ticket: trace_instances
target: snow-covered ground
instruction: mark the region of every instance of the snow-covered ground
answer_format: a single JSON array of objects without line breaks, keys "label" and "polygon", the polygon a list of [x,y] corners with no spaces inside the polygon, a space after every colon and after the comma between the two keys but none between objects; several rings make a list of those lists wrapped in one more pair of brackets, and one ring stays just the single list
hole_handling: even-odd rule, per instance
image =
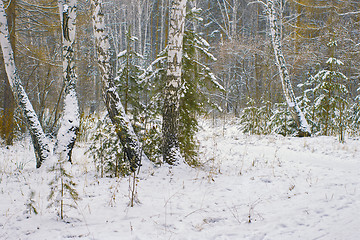
[{"label": "snow-covered ground", "polygon": [[[75,163],[71,169],[81,200],[76,202],[77,208],[65,209],[66,219],[60,220],[54,208],[48,208],[49,183],[52,178],[51,174],[42,169],[36,170],[31,144],[27,141],[20,142],[8,149],[0,148],[0,239],[142,239],[219,239],[340,239],[353,240],[360,239],[360,140],[348,140],[343,145],[333,137],[294,138],[278,136],[249,136],[241,134],[236,124],[218,122],[202,121],[199,135],[201,158],[205,165],[200,168],[191,168],[183,164],[173,167],[163,166],[159,168],[142,167],[137,185],[138,201],[133,208],[129,207],[129,178],[97,178],[92,161],[84,152],[85,146],[78,146],[74,154]],[[30,200],[30,191],[35,191],[33,204],[39,213],[38,215],[28,213],[26,205]]]}]

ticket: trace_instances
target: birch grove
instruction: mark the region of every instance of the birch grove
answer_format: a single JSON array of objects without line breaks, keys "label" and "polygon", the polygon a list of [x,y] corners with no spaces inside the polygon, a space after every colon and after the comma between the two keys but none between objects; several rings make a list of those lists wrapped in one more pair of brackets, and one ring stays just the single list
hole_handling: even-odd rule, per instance
[{"label": "birch grove", "polygon": [[148,161],[148,157],[143,153],[141,145],[135,133],[128,117],[125,112],[124,108],[116,91],[116,87],[114,86],[113,77],[114,69],[110,62],[110,47],[109,38],[106,32],[105,25],[105,21],[102,8],[102,0],[92,0],[93,10],[93,25],[96,44],[98,63],[101,72],[101,76],[103,87],[103,96],[109,116],[116,127],[118,136],[120,140],[130,164],[131,170],[134,171],[140,166],[142,160]]},{"label": "birch grove", "polygon": [[163,161],[172,164],[182,159],[179,146],[178,137],[178,122],[179,112],[180,96],[182,67],[183,45],[184,30],[185,24],[186,4],[187,0],[171,0],[170,17],[170,22],[168,39],[167,74],[166,85],[164,90],[164,94],[163,123],[162,130],[163,128]]}]

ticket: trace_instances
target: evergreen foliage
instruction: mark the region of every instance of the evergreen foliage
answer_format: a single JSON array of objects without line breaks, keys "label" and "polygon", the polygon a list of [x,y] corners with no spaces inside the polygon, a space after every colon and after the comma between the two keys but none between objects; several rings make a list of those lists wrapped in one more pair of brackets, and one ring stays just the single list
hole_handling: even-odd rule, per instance
[{"label": "evergreen foliage", "polygon": [[164,88],[166,75],[166,69],[167,49],[165,48],[157,57],[146,69],[140,77],[143,83],[144,93],[144,113],[143,115],[145,128],[140,133],[140,137],[143,141],[143,149],[145,153],[153,163],[161,164],[162,152],[161,146],[162,144],[162,126],[161,117],[163,102],[163,96],[162,89]]},{"label": "evergreen foliage", "polygon": [[[348,116],[347,121],[348,125],[349,135],[353,137],[360,136],[360,95],[356,97],[354,102],[349,109],[347,116]],[[357,90],[360,91],[360,88]]]},{"label": "evergreen foliage", "polygon": [[285,136],[292,135],[296,135],[297,133],[297,127],[296,123],[292,117],[290,112],[288,109],[287,105],[284,103],[276,103],[278,104],[274,104],[273,112],[271,117],[270,120],[270,126],[271,132],[279,134]]},{"label": "evergreen foliage", "polygon": [[[201,9],[194,8],[187,12],[186,18],[188,26],[184,33],[184,47],[180,96],[179,131],[178,136],[181,153],[187,163],[194,166],[198,165],[197,156],[197,148],[198,144],[195,136],[198,129],[197,116],[205,112],[206,107],[213,104],[207,93],[214,90],[223,91],[223,87],[218,83],[216,78],[209,67],[201,62],[210,60],[215,61],[216,59],[210,52],[210,44],[196,32],[197,21],[203,21],[199,16]],[[162,110],[160,106],[162,106],[162,90],[164,86],[166,74],[166,56],[167,52],[165,48],[158,56],[158,58],[147,68],[146,73],[141,76],[149,93],[151,105],[147,105],[146,111],[151,120],[147,121],[148,125],[146,129],[146,133],[144,145],[144,151],[150,158],[154,159],[161,153],[161,149],[157,147],[161,142],[161,123],[157,119]]]},{"label": "evergreen foliage", "polygon": [[246,109],[245,107],[241,116],[240,115],[240,120],[241,128],[244,133],[254,134],[258,135],[267,134],[271,132],[270,126],[269,125],[271,117],[272,111],[272,104],[269,102],[261,102],[261,106],[260,107],[256,106],[258,105],[255,101],[254,99],[249,98]]},{"label": "evergreen foliage", "polygon": [[103,119],[99,119],[95,131],[94,135],[91,137],[92,141],[91,145],[89,147],[88,151],[92,156],[97,170],[101,177],[116,177],[128,175],[130,171],[129,168],[129,162],[125,160],[124,154],[122,148],[120,141],[116,133],[116,128],[111,122],[107,115]]},{"label": "evergreen foliage", "polygon": [[187,23],[193,27],[187,27],[184,34],[184,48],[182,76],[182,83],[180,103],[179,130],[179,141],[181,153],[187,163],[194,166],[198,165],[197,154],[197,148],[198,144],[195,136],[198,130],[198,125],[197,116],[204,112],[207,105],[213,103],[207,93],[217,90],[223,90],[222,86],[217,81],[215,76],[212,72],[211,69],[202,63],[206,61],[216,61],[216,59],[210,52],[210,44],[196,32],[196,27],[202,20],[199,16],[201,9],[194,8],[187,12],[186,18],[188,22]]},{"label": "evergreen foliage", "polygon": [[[348,79],[340,70],[341,66],[344,65],[342,62],[334,57],[330,57],[326,62],[327,67],[324,69],[317,72],[314,76],[310,76],[307,82],[301,85],[304,89],[304,95],[302,98],[302,106],[307,118],[310,122],[313,134],[320,135],[338,135],[340,141],[344,141],[344,135],[347,127],[347,123],[348,103],[347,97],[348,91],[345,85]],[[336,47],[336,42],[330,42],[328,46]]]},{"label": "evergreen foliage", "polygon": [[58,212],[58,216],[62,219],[64,219],[65,213],[65,207],[76,208],[76,201],[79,200],[79,197],[75,187],[77,185],[73,182],[71,174],[69,172],[69,168],[71,165],[71,163],[67,161],[65,157],[63,157],[61,153],[57,162],[51,167],[49,171],[54,175],[53,179],[49,184],[50,188],[50,192],[48,197],[49,203],[48,208],[53,207],[53,205]]},{"label": "evergreen foliage", "polygon": [[314,102],[317,115],[317,120],[320,125],[321,133],[325,135],[330,135],[341,130],[339,129],[343,127],[344,121],[343,117],[345,108],[348,104],[346,98],[347,91],[346,86],[342,83],[348,78],[336,69],[339,65],[343,65],[342,62],[334,58],[328,58],[330,59],[326,62],[329,66],[329,70],[326,69],[319,72],[312,78],[314,85],[315,102]]},{"label": "evergreen foliage", "polygon": [[119,67],[118,75],[115,79],[115,83],[126,113],[132,115],[133,124],[135,132],[138,132],[137,126],[140,121],[139,116],[144,110],[144,106],[140,100],[142,96],[140,94],[143,90],[142,82],[141,81],[140,76],[144,71],[140,64],[143,56],[134,50],[134,45],[137,40],[137,38],[131,35],[130,27],[129,26],[126,36],[126,49],[118,54],[118,58],[120,62]]}]

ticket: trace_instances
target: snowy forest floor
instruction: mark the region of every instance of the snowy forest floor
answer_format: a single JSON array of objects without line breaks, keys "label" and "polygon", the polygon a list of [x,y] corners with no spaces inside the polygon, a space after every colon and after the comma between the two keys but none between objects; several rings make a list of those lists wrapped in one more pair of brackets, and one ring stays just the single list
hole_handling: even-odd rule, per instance
[{"label": "snowy forest floor", "polygon": [[[266,136],[250,136],[242,134],[236,124],[206,121],[200,121],[201,129],[198,135],[200,143],[200,156],[203,166],[199,168],[192,168],[183,164],[174,167],[162,166],[158,168],[143,167],[139,175],[137,190],[138,201],[133,208],[129,207],[129,178],[98,178],[91,158],[85,154],[86,144],[79,143],[73,156],[74,162],[71,171],[81,199],[76,202],[77,208],[65,208],[65,220],[60,220],[54,208],[48,208],[49,183],[52,178],[51,173],[35,169],[35,160],[30,140],[19,142],[8,149],[0,147],[0,239],[97,239],[101,240],[116,239],[207,239],[343,239],[360,239],[360,141],[348,139],[342,144],[334,137],[291,138],[274,135]],[[29,193],[35,191],[33,199],[38,215],[28,213],[26,205],[30,200]]]}]

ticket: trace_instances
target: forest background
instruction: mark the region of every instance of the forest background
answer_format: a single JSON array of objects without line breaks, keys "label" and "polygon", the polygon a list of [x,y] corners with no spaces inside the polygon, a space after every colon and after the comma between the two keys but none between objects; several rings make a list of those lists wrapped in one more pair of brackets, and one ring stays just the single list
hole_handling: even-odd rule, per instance
[{"label": "forest background", "polygon": [[[284,135],[296,135],[296,127],[285,102],[274,55],[267,12],[259,1],[238,0],[228,1],[188,1],[184,42],[183,77],[181,101],[179,137],[182,152],[189,163],[196,163],[196,141],[193,137],[197,128],[196,119],[201,114],[213,117],[238,117],[242,131],[254,134],[278,133]],[[360,43],[359,34],[360,14],[358,1],[346,1],[282,0],[276,2],[276,11],[284,54],[297,100],[309,123],[313,135],[338,135],[341,142],[345,136],[354,137],[359,136],[359,53]],[[104,1],[104,13],[111,46],[111,61],[118,72],[114,73],[119,95],[148,156],[156,162],[161,154],[161,120],[164,61],[169,31],[169,0]],[[57,1],[27,1],[14,0],[5,2],[12,45],[15,53],[15,60],[19,75],[46,134],[52,136],[57,134],[63,107],[64,84],[62,76],[61,31]],[[97,140],[103,136],[105,127],[111,129],[101,113],[105,110],[102,100],[101,75],[97,66],[95,40],[92,23],[91,2],[79,0],[77,7],[75,59],[78,98],[81,115],[80,135],[79,140],[87,141],[86,128],[95,121],[98,129]],[[5,144],[11,144],[15,139],[23,137],[26,128],[19,109],[14,102],[1,57],[0,119],[1,137]]]}]

